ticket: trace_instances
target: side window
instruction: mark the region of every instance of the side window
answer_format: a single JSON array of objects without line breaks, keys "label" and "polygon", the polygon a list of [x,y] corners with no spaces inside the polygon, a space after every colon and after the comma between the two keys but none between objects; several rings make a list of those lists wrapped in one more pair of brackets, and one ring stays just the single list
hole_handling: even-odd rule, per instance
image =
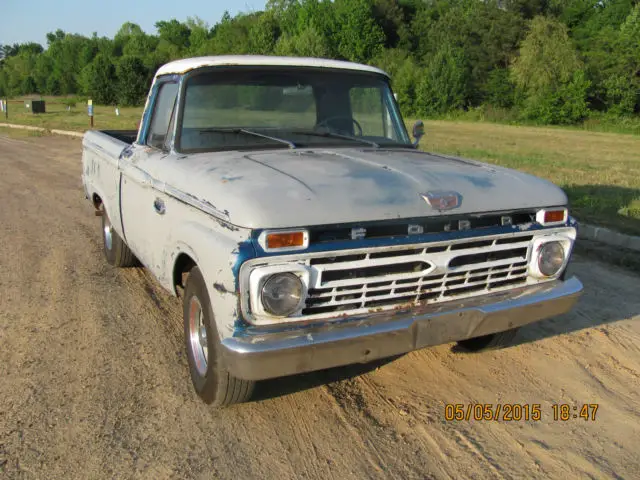
[{"label": "side window", "polygon": [[363,136],[370,136],[383,137],[387,136],[384,121],[386,113],[382,102],[380,89],[375,87],[355,87],[350,90],[350,99],[353,119],[359,123],[362,128]]},{"label": "side window", "polygon": [[160,149],[164,147],[176,101],[178,87],[178,83],[165,83],[161,85],[156,98],[147,140],[147,145]]}]

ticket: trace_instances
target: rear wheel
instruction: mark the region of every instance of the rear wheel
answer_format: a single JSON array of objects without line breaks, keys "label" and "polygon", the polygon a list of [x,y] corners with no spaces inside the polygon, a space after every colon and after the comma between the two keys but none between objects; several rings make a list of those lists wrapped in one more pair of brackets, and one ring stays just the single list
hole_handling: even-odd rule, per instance
[{"label": "rear wheel", "polygon": [[124,241],[114,229],[106,212],[103,209],[102,214],[102,233],[105,258],[109,264],[118,267],[127,267],[134,266],[136,261],[135,257]]},{"label": "rear wheel", "polygon": [[469,352],[477,352],[490,350],[494,350],[510,346],[517,335],[519,328],[515,328],[505,331],[459,341],[456,344],[463,350]]},{"label": "rear wheel", "polygon": [[222,349],[214,319],[206,286],[204,279],[198,267],[194,267],[190,272],[187,279],[183,301],[183,313],[185,341],[191,377],[194,388],[204,402],[217,406],[224,406],[247,401],[253,393],[255,382],[239,379],[231,375],[225,367],[222,355]]}]

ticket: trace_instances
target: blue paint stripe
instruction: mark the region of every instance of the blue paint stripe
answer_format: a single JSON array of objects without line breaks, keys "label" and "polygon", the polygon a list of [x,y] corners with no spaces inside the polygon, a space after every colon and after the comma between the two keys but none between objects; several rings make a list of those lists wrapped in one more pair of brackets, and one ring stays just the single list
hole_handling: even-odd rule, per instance
[{"label": "blue paint stripe", "polygon": [[[251,237],[258,257],[266,257],[294,255],[353,249],[408,245],[421,243],[444,242],[462,239],[480,238],[487,236],[531,231],[532,232],[556,227],[544,227],[533,222],[527,229],[516,226],[501,226],[462,231],[427,233],[417,235],[375,238],[356,240],[343,240],[331,242],[324,242],[310,245],[308,249],[288,252],[265,252],[256,239],[263,230],[253,230]],[[573,226],[569,220],[566,226]]]}]

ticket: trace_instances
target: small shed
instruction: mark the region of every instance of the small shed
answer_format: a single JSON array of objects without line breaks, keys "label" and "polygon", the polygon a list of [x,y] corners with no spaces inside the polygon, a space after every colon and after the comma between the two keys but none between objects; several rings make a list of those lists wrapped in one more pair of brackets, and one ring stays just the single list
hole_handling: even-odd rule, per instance
[{"label": "small shed", "polygon": [[43,100],[26,100],[25,103],[25,108],[32,113],[46,113],[45,108],[45,101]]}]

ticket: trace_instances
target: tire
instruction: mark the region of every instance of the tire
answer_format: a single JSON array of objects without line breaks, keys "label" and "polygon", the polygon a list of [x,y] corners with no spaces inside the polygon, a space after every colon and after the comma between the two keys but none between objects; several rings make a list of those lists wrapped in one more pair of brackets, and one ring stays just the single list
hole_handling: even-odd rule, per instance
[{"label": "tire", "polygon": [[196,392],[205,403],[217,406],[224,406],[247,401],[251,397],[255,385],[254,381],[242,380],[232,376],[225,367],[222,356],[222,346],[220,342],[205,282],[199,267],[194,267],[190,272],[187,279],[183,300],[183,312],[185,343],[192,383]]},{"label": "tire", "polygon": [[117,267],[130,267],[136,265],[136,258],[124,241],[113,228],[107,213],[103,209],[102,214],[102,234],[105,258],[110,265]]},{"label": "tire", "polygon": [[459,341],[456,343],[461,350],[468,352],[477,352],[495,350],[511,346],[518,332],[519,328],[515,328],[505,331]]}]

